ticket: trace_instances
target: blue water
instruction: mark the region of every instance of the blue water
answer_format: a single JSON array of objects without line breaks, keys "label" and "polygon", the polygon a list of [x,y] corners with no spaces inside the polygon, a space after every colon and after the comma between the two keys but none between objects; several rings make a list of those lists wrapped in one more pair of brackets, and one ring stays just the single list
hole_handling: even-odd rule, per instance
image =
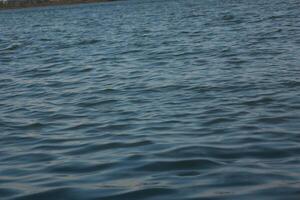
[{"label": "blue water", "polygon": [[270,200],[299,200],[300,194],[300,2],[296,0],[171,0],[165,1],[131,0],[106,3],[9,10],[0,13],[0,199],[9,200],[169,200],[251,200],[255,199]]}]

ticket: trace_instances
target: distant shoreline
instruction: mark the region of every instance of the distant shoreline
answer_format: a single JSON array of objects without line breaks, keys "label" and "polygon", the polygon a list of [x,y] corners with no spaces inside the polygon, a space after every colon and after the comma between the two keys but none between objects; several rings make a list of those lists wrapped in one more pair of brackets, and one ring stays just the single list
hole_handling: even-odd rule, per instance
[{"label": "distant shoreline", "polygon": [[49,0],[51,1],[46,1],[40,2],[36,1],[35,3],[34,1],[28,2],[6,2],[8,3],[1,2],[0,5],[0,10],[13,9],[23,8],[40,7],[52,6],[61,5],[81,4],[89,3],[106,2],[117,1],[115,0]]}]

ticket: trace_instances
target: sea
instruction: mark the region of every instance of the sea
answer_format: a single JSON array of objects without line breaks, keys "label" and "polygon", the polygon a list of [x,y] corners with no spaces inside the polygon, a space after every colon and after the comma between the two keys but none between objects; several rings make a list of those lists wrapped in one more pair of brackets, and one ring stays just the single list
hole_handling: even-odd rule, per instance
[{"label": "sea", "polygon": [[6,200],[300,200],[300,0],[126,0],[111,2],[1,10],[0,15],[0,200]]}]

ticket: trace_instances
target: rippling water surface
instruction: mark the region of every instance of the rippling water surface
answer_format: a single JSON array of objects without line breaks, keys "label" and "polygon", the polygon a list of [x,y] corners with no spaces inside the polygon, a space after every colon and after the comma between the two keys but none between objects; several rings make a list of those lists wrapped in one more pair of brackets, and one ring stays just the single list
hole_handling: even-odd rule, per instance
[{"label": "rippling water surface", "polygon": [[21,200],[85,199],[90,200],[161,200],[232,199],[295,200],[300,198],[300,8],[299,0],[184,0],[150,1],[135,0],[98,4],[64,6],[0,11],[0,199]]}]

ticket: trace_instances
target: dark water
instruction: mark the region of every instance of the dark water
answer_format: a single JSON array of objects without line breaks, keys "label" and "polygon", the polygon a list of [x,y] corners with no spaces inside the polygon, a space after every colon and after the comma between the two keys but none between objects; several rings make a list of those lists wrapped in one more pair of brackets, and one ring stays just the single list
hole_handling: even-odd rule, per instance
[{"label": "dark water", "polygon": [[168,1],[125,1],[109,3],[0,11],[0,199],[19,200],[58,200],[62,199],[87,200],[184,200],[209,199],[218,200],[251,200],[255,199],[272,200],[300,200],[300,2],[296,0],[172,0]]}]

